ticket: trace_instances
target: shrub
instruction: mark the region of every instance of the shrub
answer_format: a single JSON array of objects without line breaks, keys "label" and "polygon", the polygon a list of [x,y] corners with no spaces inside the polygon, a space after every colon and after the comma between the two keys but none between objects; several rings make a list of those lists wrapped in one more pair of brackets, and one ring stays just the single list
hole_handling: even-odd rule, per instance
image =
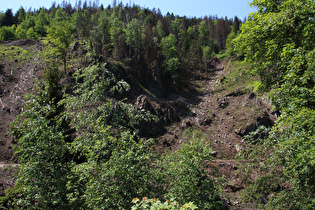
[{"label": "shrub", "polygon": [[197,131],[189,131],[188,134],[189,142],[181,144],[181,148],[173,153],[165,154],[162,158],[161,166],[162,168],[162,173],[166,175],[162,183],[166,189],[165,196],[168,197],[175,197],[181,206],[186,202],[194,202],[200,209],[209,209],[222,208],[223,204],[219,197],[220,193],[219,187],[215,183],[215,181],[209,178],[206,171],[203,168],[203,163],[207,160],[211,160],[211,151],[209,147],[201,133]]}]

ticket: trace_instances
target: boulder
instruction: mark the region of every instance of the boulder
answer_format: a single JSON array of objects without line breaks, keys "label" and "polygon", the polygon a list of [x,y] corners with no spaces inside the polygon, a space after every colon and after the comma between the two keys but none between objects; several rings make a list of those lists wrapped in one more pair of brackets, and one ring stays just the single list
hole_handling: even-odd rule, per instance
[{"label": "boulder", "polygon": [[201,116],[197,118],[197,122],[199,126],[207,126],[211,124],[213,120],[210,116]]},{"label": "boulder", "polygon": [[274,124],[276,117],[272,116],[274,115],[269,114],[269,112],[265,111],[263,115],[257,118],[256,118],[255,122],[251,123],[248,124],[239,129],[235,130],[235,133],[241,136],[243,136],[247,135],[251,132],[255,131],[260,126],[264,126],[268,128],[272,127]]},{"label": "boulder", "polygon": [[227,107],[229,104],[229,98],[228,97],[226,98],[219,98],[218,97],[217,102],[219,106],[219,108],[223,109]]},{"label": "boulder", "polygon": [[145,110],[158,117],[159,121],[160,122],[148,122],[144,121],[140,123],[140,127],[139,130],[141,135],[148,136],[154,136],[162,134],[165,130],[162,126],[168,125],[174,122],[179,122],[180,118],[176,112],[176,111],[169,103],[161,101],[152,97],[145,95],[141,95],[139,96],[138,96],[135,103],[134,102],[134,107],[138,110]]}]

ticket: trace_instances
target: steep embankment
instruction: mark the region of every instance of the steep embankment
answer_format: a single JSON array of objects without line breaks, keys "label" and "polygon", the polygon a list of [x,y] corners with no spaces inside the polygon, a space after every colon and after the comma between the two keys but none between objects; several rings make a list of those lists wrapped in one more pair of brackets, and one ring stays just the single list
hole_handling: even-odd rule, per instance
[{"label": "steep embankment", "polygon": [[241,204],[239,192],[247,186],[258,175],[257,171],[247,172],[245,168],[246,164],[261,164],[259,163],[253,163],[253,160],[240,159],[239,156],[244,148],[248,146],[241,138],[261,125],[267,126],[271,126],[276,118],[272,112],[270,102],[263,96],[258,97],[252,90],[251,84],[256,79],[246,72],[250,66],[246,66],[239,61],[231,60],[223,61],[213,58],[212,61],[214,68],[200,74],[199,79],[194,81],[196,92],[184,94],[172,94],[169,98],[170,102],[176,103],[186,107],[190,111],[187,116],[181,118],[181,121],[170,126],[166,134],[160,138],[161,144],[171,150],[178,148],[184,139],[183,134],[186,129],[197,129],[203,132],[213,149],[213,159],[207,163],[207,169],[211,177],[224,177],[225,181],[223,198],[231,209],[238,208],[247,209],[251,209],[253,206]]},{"label": "steep embankment", "polygon": [[0,196],[4,194],[4,189],[14,186],[14,182],[12,181],[13,175],[16,170],[18,165],[13,162],[13,146],[12,148],[13,139],[8,133],[11,124],[16,117],[23,109],[24,104],[23,101],[23,96],[33,92],[35,80],[34,80],[44,68],[44,62],[42,56],[43,51],[42,50],[43,46],[39,41],[27,39],[3,43],[0,46]]}]

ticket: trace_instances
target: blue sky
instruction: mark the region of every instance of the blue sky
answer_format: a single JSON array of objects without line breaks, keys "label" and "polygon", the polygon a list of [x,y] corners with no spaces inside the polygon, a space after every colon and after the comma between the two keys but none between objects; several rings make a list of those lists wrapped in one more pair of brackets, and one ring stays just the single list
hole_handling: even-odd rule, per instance
[{"label": "blue sky", "polygon": [[[124,4],[129,3],[134,3],[143,7],[154,8],[161,10],[162,14],[166,14],[167,12],[174,13],[174,15],[184,16],[185,15],[188,17],[202,17],[212,15],[216,15],[219,17],[226,17],[231,18],[237,16],[242,20],[255,10],[248,5],[248,2],[252,0],[131,0],[121,0]],[[29,9],[30,7],[38,9],[38,8],[43,7],[49,8],[52,4],[53,0],[1,0],[0,5],[0,11],[4,12],[5,10],[9,8],[13,9],[14,14],[22,5],[25,9]],[[107,6],[113,2],[112,0],[99,0],[99,4],[104,4],[102,5]],[[74,6],[76,1],[77,0],[65,0],[70,3]],[[57,4],[62,2],[62,0],[54,0]],[[120,0],[116,1],[120,3]]]}]

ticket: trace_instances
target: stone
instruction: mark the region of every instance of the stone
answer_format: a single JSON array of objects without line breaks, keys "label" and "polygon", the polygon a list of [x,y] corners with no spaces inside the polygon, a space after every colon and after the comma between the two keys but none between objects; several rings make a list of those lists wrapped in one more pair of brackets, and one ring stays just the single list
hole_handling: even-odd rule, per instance
[{"label": "stone", "polygon": [[159,118],[159,122],[148,122],[144,121],[140,123],[140,129],[139,127],[140,135],[147,136],[153,136],[161,134],[166,130],[162,127],[168,125],[174,122],[179,122],[180,118],[176,112],[176,111],[170,104],[149,96],[143,94],[139,96],[138,96],[135,103],[134,104],[135,109],[138,110],[143,110],[148,111]]},{"label": "stone", "polygon": [[256,94],[254,93],[252,93],[249,95],[249,99],[252,99],[256,97]]},{"label": "stone", "polygon": [[212,150],[211,155],[215,157],[217,155],[217,151],[213,151]]},{"label": "stone", "polygon": [[229,98],[220,98],[222,99],[217,99],[217,102],[219,106],[219,108],[223,109],[227,107],[229,104]]}]

